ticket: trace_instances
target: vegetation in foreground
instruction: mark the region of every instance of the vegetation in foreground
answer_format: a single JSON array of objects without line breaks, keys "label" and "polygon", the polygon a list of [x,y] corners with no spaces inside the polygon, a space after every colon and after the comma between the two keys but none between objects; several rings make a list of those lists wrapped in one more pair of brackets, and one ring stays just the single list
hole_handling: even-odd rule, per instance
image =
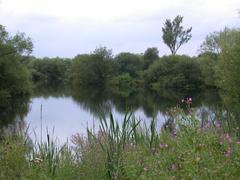
[{"label": "vegetation in foreground", "polygon": [[32,145],[28,142],[25,135],[21,135],[6,137],[0,144],[0,179],[160,179],[237,179],[240,175],[240,139],[238,139],[239,128],[234,128],[230,131],[226,126],[225,121],[214,121],[207,118],[203,119],[199,119],[194,109],[190,108],[191,99],[185,99],[188,107],[187,110],[176,108],[169,110],[169,119],[159,131],[155,119],[148,125],[137,119],[130,113],[126,114],[122,124],[117,123],[111,114],[109,119],[101,119],[98,132],[89,129],[87,138],[77,134],[72,137],[72,146],[66,144],[62,146],[58,146],[57,142],[47,134],[47,142]]}]

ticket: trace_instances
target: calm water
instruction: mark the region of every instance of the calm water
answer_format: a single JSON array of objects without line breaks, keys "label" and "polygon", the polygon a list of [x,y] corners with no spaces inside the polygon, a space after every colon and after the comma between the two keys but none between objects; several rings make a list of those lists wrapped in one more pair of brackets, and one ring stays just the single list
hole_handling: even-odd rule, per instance
[{"label": "calm water", "polygon": [[[42,134],[46,135],[47,128],[51,132],[54,128],[54,135],[58,137],[61,141],[65,141],[74,134],[78,133],[82,134],[86,134],[86,128],[88,127],[97,130],[99,118],[96,114],[87,109],[83,106],[75,102],[72,97],[50,97],[46,98],[40,97],[35,97],[31,99],[30,107],[30,111],[24,119],[26,123],[30,125],[30,131],[35,132],[39,138],[41,135],[41,124],[42,126]],[[111,108],[106,111],[112,111],[115,119],[121,123],[124,117],[124,114],[118,111],[113,104],[109,104],[109,108]],[[146,116],[141,108],[135,109],[134,113],[137,118],[140,118],[149,122],[150,118]],[[164,117],[161,113],[157,113],[156,117],[161,126],[164,121]],[[42,106],[42,122],[41,119],[41,104]]]},{"label": "calm water", "polygon": [[217,112],[222,109],[222,103],[221,99],[216,91],[201,92],[195,93],[183,93],[167,91],[161,92],[157,94],[149,91],[139,92],[120,92],[108,92],[102,89],[87,89],[75,91],[67,90],[61,87],[62,88],[42,89],[35,90],[34,95],[28,99],[22,100],[11,108],[0,113],[1,123],[1,130],[6,129],[16,132],[19,127],[28,127],[28,134],[34,141],[36,137],[45,139],[47,131],[51,133],[54,129],[54,136],[59,138],[60,142],[64,142],[76,133],[86,134],[86,128],[88,127],[97,129],[99,120],[103,115],[109,116],[110,112],[112,112],[115,119],[121,123],[127,110],[131,109],[136,117],[142,120],[144,123],[149,124],[151,119],[155,118],[157,121],[159,129],[168,119],[168,115],[167,111],[172,107],[179,106],[183,106],[180,101],[184,98],[189,97],[193,97],[193,102],[192,106],[198,109],[199,114],[203,117],[210,113],[214,118]]}]

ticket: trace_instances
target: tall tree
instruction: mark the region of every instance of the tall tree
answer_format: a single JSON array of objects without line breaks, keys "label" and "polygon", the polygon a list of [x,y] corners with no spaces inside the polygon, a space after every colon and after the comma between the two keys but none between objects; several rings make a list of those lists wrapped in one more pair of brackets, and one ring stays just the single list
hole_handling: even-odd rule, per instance
[{"label": "tall tree", "polygon": [[192,37],[191,33],[192,27],[189,28],[185,30],[181,24],[182,24],[183,17],[178,15],[172,22],[170,19],[168,19],[166,20],[163,28],[162,29],[163,34],[162,37],[165,44],[170,48],[172,55],[175,55],[178,50],[183,44],[188,42],[191,38]]},{"label": "tall tree", "polygon": [[15,35],[12,38],[6,30],[4,26],[0,25],[0,58],[2,58],[11,55],[17,56],[15,55],[22,56],[27,56],[30,54],[31,54],[33,48],[33,44],[30,38],[25,36],[25,33],[19,33]]},{"label": "tall tree", "polygon": [[32,52],[33,45],[30,38],[26,37],[24,33],[19,33],[13,36],[9,35],[4,26],[0,25],[0,101],[4,102],[3,99],[7,99],[16,95],[21,95],[30,93],[30,87],[31,83],[30,78],[30,73],[25,64],[26,63],[22,60]]}]

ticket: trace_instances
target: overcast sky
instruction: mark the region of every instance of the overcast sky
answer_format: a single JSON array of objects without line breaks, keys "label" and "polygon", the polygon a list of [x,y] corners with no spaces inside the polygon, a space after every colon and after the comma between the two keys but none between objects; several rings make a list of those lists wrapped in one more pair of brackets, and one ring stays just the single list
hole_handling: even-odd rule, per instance
[{"label": "overcast sky", "polygon": [[24,32],[33,39],[34,49],[33,55],[40,57],[48,56],[53,57],[57,56],[64,57],[73,57],[78,54],[92,52],[97,46],[105,46],[112,49],[115,54],[122,52],[127,52],[142,53],[149,47],[158,47],[160,55],[169,54],[169,50],[162,40],[162,26],[167,18],[173,19],[176,15],[184,16],[183,23],[185,27],[192,27],[192,38],[187,44],[182,46],[178,53],[181,54],[196,55],[199,47],[205,36],[211,32],[220,30],[226,27],[240,27],[240,17],[238,13],[240,6],[240,0],[1,0],[0,7],[0,24],[4,25],[8,31],[13,34],[17,32]]}]

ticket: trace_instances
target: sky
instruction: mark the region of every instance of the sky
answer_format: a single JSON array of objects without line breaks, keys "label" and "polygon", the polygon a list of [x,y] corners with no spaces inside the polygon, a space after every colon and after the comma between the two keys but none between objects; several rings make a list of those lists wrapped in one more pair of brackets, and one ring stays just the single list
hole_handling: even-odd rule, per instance
[{"label": "sky", "polygon": [[18,32],[25,32],[27,36],[31,37],[34,44],[34,48],[33,55],[37,57],[57,57],[55,56],[72,58],[78,54],[89,53],[93,51],[96,47],[105,46],[112,50],[115,55],[121,52],[143,53],[148,47],[157,47],[159,51],[160,56],[170,54],[168,47],[162,42],[162,28],[166,19],[172,19],[178,15],[184,16],[183,25],[185,28],[192,27],[192,39],[186,44],[179,49],[178,54],[186,54],[192,56],[199,54],[199,47],[207,35],[212,32],[221,30],[225,27],[240,27],[240,16],[238,12],[240,8],[240,0],[0,0],[0,24],[4,25],[9,32],[13,35]]}]

